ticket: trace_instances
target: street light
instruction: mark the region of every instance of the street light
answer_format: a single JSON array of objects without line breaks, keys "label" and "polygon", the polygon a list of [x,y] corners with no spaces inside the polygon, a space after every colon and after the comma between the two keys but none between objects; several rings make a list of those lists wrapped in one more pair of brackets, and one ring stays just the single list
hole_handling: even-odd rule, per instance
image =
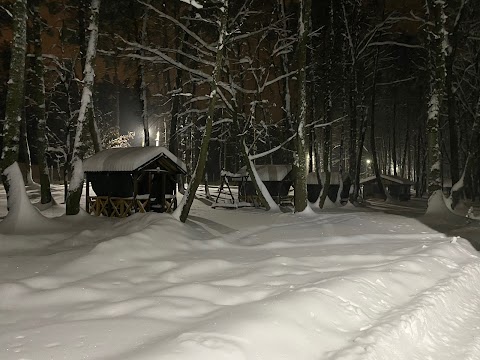
[{"label": "street light", "polygon": [[371,162],[371,159],[366,159],[366,169],[365,173],[366,173],[365,175],[366,177],[369,176],[369,170]]}]

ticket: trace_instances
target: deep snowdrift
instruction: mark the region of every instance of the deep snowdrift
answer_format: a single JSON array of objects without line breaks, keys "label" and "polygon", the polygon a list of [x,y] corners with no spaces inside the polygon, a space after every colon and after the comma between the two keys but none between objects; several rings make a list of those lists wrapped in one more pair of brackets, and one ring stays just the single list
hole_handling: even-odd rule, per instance
[{"label": "deep snowdrift", "polygon": [[[168,215],[140,215],[121,221],[102,219],[83,220],[83,227],[90,223],[89,230],[78,231],[36,252],[22,253],[20,244],[13,255],[11,251],[0,258],[0,359],[204,359],[480,359],[480,263],[478,254],[465,239],[443,236],[413,219],[386,214],[343,211],[313,215],[269,214],[255,209],[231,210],[212,210],[196,201],[190,222],[181,224]],[[29,235],[23,235],[23,241],[34,241]]]}]

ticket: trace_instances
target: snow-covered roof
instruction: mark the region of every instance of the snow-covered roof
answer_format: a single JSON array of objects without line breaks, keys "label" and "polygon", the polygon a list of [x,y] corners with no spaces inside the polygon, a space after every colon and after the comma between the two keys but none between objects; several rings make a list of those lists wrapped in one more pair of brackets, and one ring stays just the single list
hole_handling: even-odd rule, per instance
[{"label": "snow-covered roof", "polygon": [[[255,168],[259,176],[262,181],[283,181],[292,170],[292,165],[255,165]],[[246,165],[239,170],[239,174],[245,176],[247,175]],[[250,178],[247,179],[250,181]]]},{"label": "snow-covered roof", "polygon": [[[342,175],[338,172],[331,172],[331,176],[330,183],[332,185],[340,185],[342,177]],[[318,185],[318,180],[317,176],[315,172],[312,172],[307,175],[307,184],[310,185]],[[320,173],[321,182],[324,183],[325,181],[325,173],[324,172]]]},{"label": "snow-covered roof", "polygon": [[186,174],[186,168],[185,164],[167,149],[163,147],[130,147],[128,148],[113,148],[104,150],[83,161],[83,168],[84,172],[130,172],[143,167],[152,161],[163,158]]},{"label": "snow-covered roof", "polygon": [[[392,182],[397,184],[404,185],[413,185],[413,182],[408,179],[400,177],[400,176],[387,175],[381,174],[381,178],[384,180]],[[364,178],[360,180],[360,184],[363,184],[376,181],[376,176],[369,176],[371,177]]]}]

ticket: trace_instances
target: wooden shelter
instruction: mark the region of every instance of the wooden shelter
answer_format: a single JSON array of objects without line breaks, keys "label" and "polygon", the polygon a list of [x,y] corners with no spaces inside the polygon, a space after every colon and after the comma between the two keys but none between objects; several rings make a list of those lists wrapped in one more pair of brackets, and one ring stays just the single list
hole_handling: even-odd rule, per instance
[{"label": "wooden shelter", "polygon": [[[341,184],[343,183],[343,187],[341,195],[341,199],[348,198],[348,194],[350,185],[348,174],[344,176],[339,172],[332,172],[331,174],[330,185],[328,189],[328,196],[331,201],[334,202],[336,201],[339,189]],[[307,175],[307,190],[308,198],[309,202],[315,202],[318,198],[321,192],[322,185],[325,181],[325,173],[320,173],[321,184],[319,184],[317,174],[314,172],[312,172]]]},{"label": "wooden shelter", "polygon": [[[292,199],[288,192],[293,184],[293,180],[292,165],[255,165],[255,168],[259,177],[262,181],[272,197],[278,204],[288,203],[292,203]],[[246,166],[241,168],[236,176],[243,180],[239,185],[239,201],[243,201],[256,204],[259,202],[257,196],[255,188],[253,183],[248,175]]]},{"label": "wooden shelter", "polygon": [[[386,191],[388,191],[391,197],[400,200],[409,200],[411,195],[411,187],[414,183],[409,180],[398,176],[388,175],[383,175],[382,173],[381,177]],[[378,198],[382,197],[375,175],[370,177],[365,178],[360,181],[360,183],[363,189],[363,198]]]},{"label": "wooden shelter", "polygon": [[[161,212],[172,211],[176,206],[176,179],[178,174],[186,174],[186,168],[185,164],[164,147],[131,147],[129,148],[115,148],[104,150],[85,160],[83,164],[86,180],[86,211],[98,216],[125,217],[136,212],[156,211]],[[96,195],[90,195],[90,183]]]}]

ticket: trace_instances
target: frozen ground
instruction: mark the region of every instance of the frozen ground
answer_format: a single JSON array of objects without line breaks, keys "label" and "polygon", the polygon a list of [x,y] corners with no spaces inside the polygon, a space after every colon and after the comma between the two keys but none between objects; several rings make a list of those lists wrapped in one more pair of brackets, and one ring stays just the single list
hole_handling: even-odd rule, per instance
[{"label": "frozen ground", "polygon": [[[136,215],[124,220],[95,218],[86,215],[45,219],[43,225],[25,218],[24,225],[13,234],[0,234],[0,359],[95,359],[99,360],[196,359],[329,359],[480,359],[480,261],[477,253],[467,241],[454,235],[467,229],[472,239],[480,236],[477,224],[447,213],[424,221],[448,227],[448,236],[436,231],[412,216],[412,209],[404,209],[409,216],[400,216],[379,211],[403,213],[400,204],[374,204],[364,209],[348,207],[310,214],[268,213],[254,208],[213,210],[203,202],[195,201],[190,222],[182,225],[166,214]],[[45,212],[50,217],[56,216],[63,210],[60,206]],[[58,203],[62,195],[60,187],[56,192]]]}]

